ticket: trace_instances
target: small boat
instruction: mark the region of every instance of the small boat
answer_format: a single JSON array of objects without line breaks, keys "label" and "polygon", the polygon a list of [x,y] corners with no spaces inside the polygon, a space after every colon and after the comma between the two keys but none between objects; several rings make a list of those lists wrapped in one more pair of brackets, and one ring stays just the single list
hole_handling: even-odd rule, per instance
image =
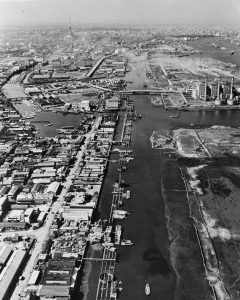
[{"label": "small boat", "polygon": [[131,194],[129,189],[126,193],[126,199],[130,199],[131,195]]},{"label": "small boat", "polygon": [[145,293],[146,295],[150,295],[151,291],[150,285],[148,282],[145,286]]},{"label": "small boat", "polygon": [[130,240],[123,239],[121,242],[121,245],[126,246],[132,246],[133,244],[134,243]]},{"label": "small boat", "polygon": [[121,292],[123,288],[123,286],[122,281],[119,281],[118,284],[117,288],[119,292]]},{"label": "small boat", "polygon": [[74,129],[74,126],[63,126],[62,129]]},{"label": "small boat", "polygon": [[115,229],[115,244],[119,245],[121,240],[122,228],[120,225],[117,225]]}]

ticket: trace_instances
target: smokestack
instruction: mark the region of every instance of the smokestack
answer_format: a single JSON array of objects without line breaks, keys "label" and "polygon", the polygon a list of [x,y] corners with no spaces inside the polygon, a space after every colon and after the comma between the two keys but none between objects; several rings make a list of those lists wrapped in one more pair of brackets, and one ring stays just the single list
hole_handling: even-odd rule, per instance
[{"label": "smokestack", "polygon": [[220,82],[221,78],[219,78],[218,82],[218,86],[217,99],[220,99]]},{"label": "smokestack", "polygon": [[205,92],[204,101],[208,100],[207,99],[207,80],[205,80]]},{"label": "smokestack", "polygon": [[234,81],[234,77],[232,77],[230,89],[230,99],[233,99],[233,89]]}]

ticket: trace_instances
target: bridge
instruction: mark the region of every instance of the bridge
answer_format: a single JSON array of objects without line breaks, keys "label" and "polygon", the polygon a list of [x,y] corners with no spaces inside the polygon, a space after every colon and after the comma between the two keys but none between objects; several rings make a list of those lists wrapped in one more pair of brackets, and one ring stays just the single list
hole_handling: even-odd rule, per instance
[{"label": "bridge", "polygon": [[137,90],[139,89],[136,89],[132,90],[127,90],[117,91],[116,93],[128,95],[135,95],[133,94],[140,95],[149,95],[147,94],[154,95],[159,95],[163,93],[167,93],[172,92],[174,91],[159,89],[158,90],[150,89],[144,89],[140,90],[142,89]]},{"label": "bridge", "polygon": [[98,61],[87,74],[86,77],[88,78],[92,77],[92,76],[95,72],[105,59],[116,55],[117,54],[113,54],[105,56],[98,60]]}]

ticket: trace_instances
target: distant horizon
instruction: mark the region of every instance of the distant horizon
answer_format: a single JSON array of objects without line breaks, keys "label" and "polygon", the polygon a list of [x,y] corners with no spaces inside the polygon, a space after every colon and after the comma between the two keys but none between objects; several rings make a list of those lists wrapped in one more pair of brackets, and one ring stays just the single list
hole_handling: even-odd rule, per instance
[{"label": "distant horizon", "polygon": [[[192,23],[176,23],[172,24],[162,23],[132,23],[128,22],[124,23],[112,22],[72,22],[71,20],[71,25],[74,26],[106,26],[127,27],[125,26],[134,27],[141,27],[146,26],[147,28],[150,27],[173,27],[182,26],[182,27],[186,26],[202,28],[208,29],[213,28],[219,28],[234,27],[238,27],[240,30],[240,24],[236,23],[227,23],[223,24],[213,23],[206,24]],[[25,24],[20,22],[21,23],[15,23],[1,24],[1,27],[13,27],[17,26],[21,27],[32,26],[64,26],[68,27],[69,26],[69,22],[68,20],[65,22],[33,22]]]},{"label": "distant horizon", "polygon": [[136,24],[152,26],[157,26],[160,24],[171,25],[186,24],[207,25],[209,26],[214,24],[218,26],[230,24],[235,25],[240,24],[240,0],[146,0],[52,0],[0,0],[0,26],[32,24],[64,24],[68,23],[69,15],[73,24]]}]

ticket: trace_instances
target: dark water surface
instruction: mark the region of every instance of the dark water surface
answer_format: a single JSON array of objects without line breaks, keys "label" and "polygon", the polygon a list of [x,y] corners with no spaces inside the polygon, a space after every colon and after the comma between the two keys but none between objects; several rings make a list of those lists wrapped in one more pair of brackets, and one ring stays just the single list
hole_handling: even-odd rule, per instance
[{"label": "dark water surface", "polygon": [[[119,248],[120,262],[117,267],[117,277],[122,280],[125,285],[120,299],[145,299],[144,286],[146,282],[151,282],[152,294],[147,298],[154,299],[209,299],[209,287],[205,277],[200,251],[192,220],[189,216],[189,209],[181,177],[177,170],[177,162],[162,156],[158,150],[151,149],[150,138],[153,131],[161,129],[174,129],[180,127],[190,127],[190,123],[198,124],[198,127],[206,127],[217,124],[240,126],[240,113],[224,111],[214,112],[190,112],[182,113],[179,119],[173,120],[168,116],[168,112],[158,107],[152,107],[149,97],[134,97],[137,111],[143,115],[142,119],[134,123],[131,148],[135,153],[135,160],[129,165],[129,169],[123,176],[124,180],[129,184],[132,195],[131,199],[126,203],[124,208],[131,212],[127,219],[121,222],[125,229],[124,233],[126,237],[132,239],[135,247],[129,248]],[[177,275],[171,262],[170,245],[173,254],[177,253],[177,265],[181,278],[177,285]],[[162,184],[169,192],[163,194]],[[171,243],[170,239],[178,237],[178,241]],[[184,191],[179,192],[174,189]]]},{"label": "dark water surface", "polygon": [[[68,114],[49,112],[41,112],[36,114],[35,118],[31,119],[31,121],[39,131],[38,135],[40,136],[49,137],[53,137],[57,135],[57,133],[56,129],[60,129],[64,126],[73,126],[78,127],[80,123],[84,118],[84,114]],[[52,123],[54,125],[50,126],[45,126],[49,123],[48,122]]]},{"label": "dark water surface", "polygon": [[[203,57],[209,57],[229,63],[235,64],[240,67],[240,46],[237,46],[235,41],[234,43],[234,40],[231,44],[231,40],[230,38],[226,39],[221,37],[212,37],[208,38],[204,38],[202,39],[189,42],[189,44],[195,48],[201,51]],[[219,45],[219,48],[215,48],[210,46],[214,43],[215,45]],[[231,50],[232,51],[236,52],[232,55],[230,54]],[[225,47],[226,49],[227,50],[222,50],[221,47]]]}]

